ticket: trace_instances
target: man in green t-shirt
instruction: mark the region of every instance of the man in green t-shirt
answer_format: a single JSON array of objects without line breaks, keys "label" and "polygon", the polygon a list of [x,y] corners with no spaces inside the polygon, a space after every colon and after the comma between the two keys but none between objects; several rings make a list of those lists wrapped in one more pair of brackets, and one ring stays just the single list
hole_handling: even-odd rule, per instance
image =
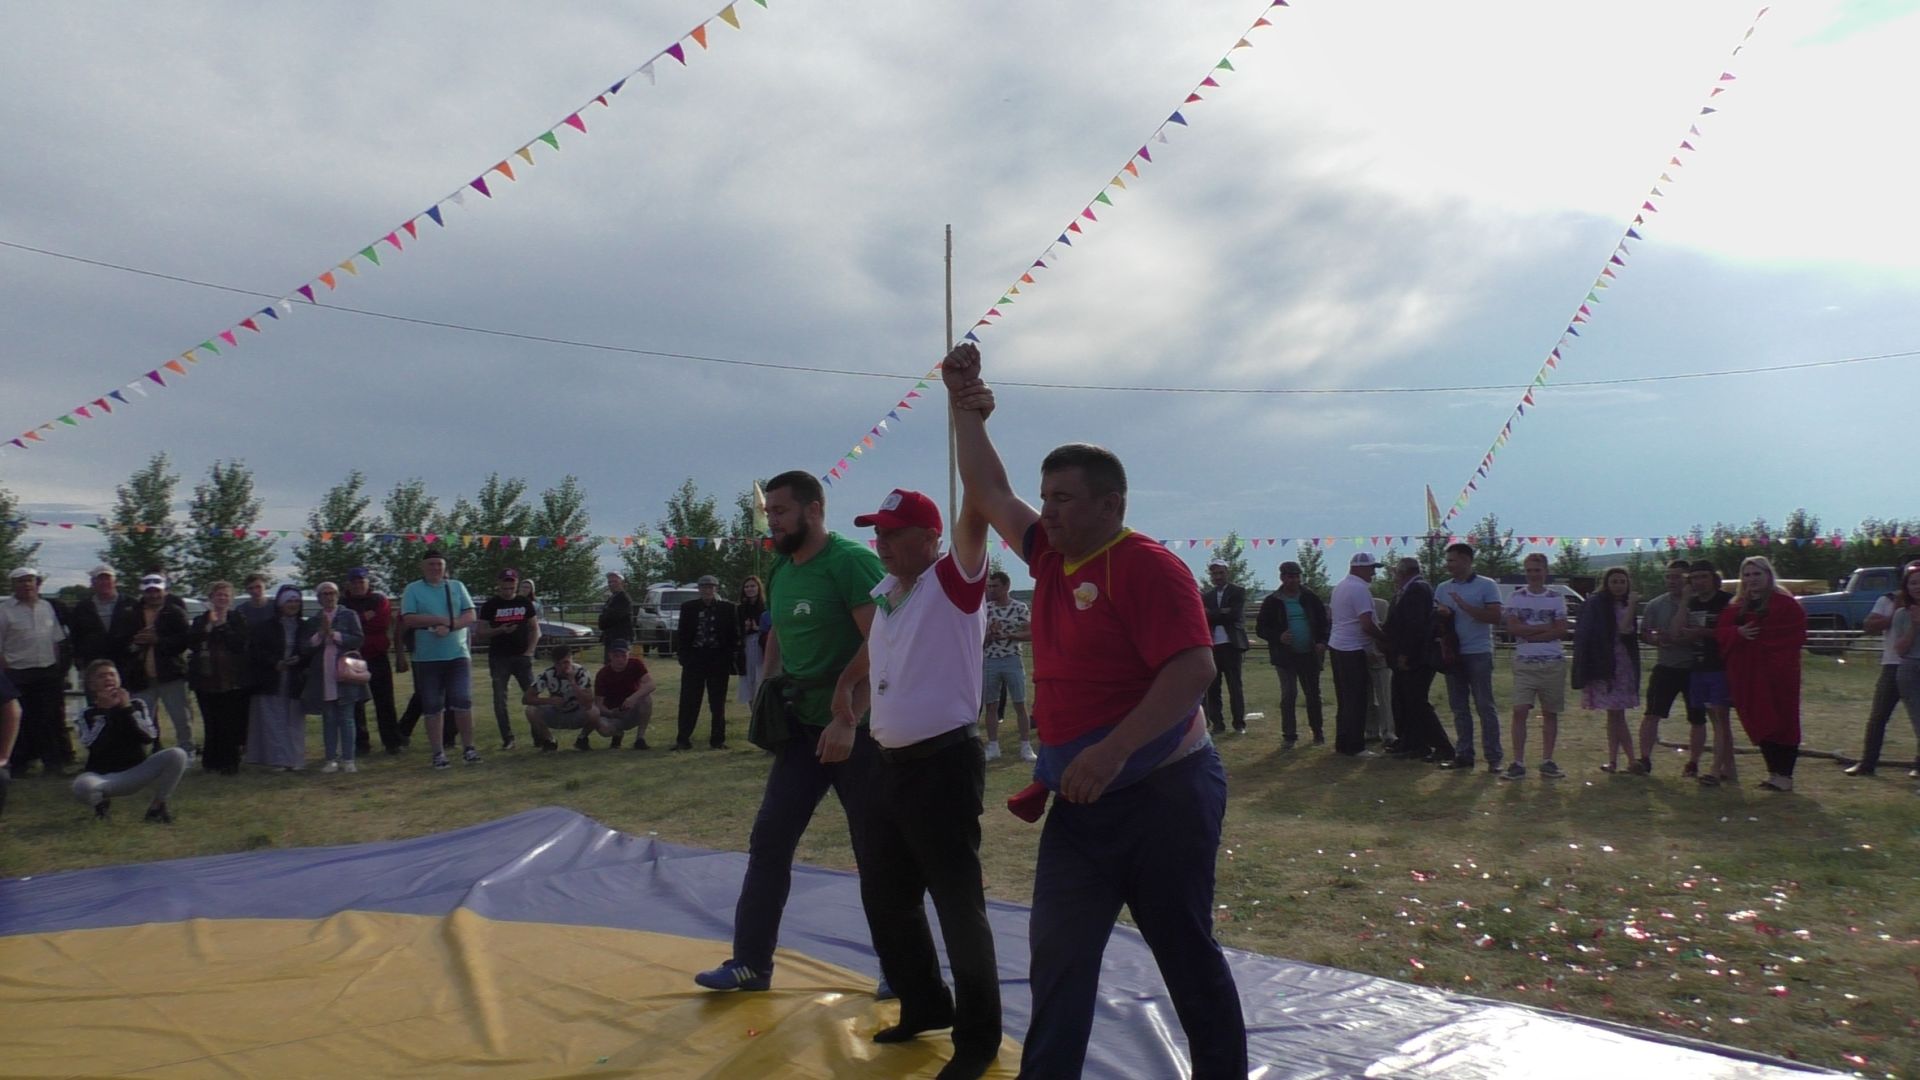
[{"label": "man in green t-shirt", "polygon": [[836,793],[847,816],[857,866],[866,855],[863,840],[864,803],[872,786],[879,753],[865,726],[867,663],[865,637],[875,615],[871,591],[885,574],[876,555],[864,545],[824,529],[825,495],[818,478],[800,470],[774,476],[765,486],[768,527],[779,555],[768,576],[768,608],[772,623],[763,661],[763,678],[784,673],[799,681],[792,736],[776,753],[749,842],[749,863],[736,909],[733,956],[717,968],[697,974],[696,984],[713,990],[768,990],[783,909],[790,890],[792,858],[814,811],[830,787]]}]

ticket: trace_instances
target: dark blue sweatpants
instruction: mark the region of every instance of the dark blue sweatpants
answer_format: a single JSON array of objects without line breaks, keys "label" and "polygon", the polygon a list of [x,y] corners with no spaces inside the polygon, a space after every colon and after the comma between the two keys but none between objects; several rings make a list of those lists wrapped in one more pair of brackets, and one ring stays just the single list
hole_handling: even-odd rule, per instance
[{"label": "dark blue sweatpants", "polygon": [[1247,1077],[1248,1059],[1244,1021],[1233,977],[1212,932],[1215,862],[1225,810],[1226,776],[1216,751],[1210,746],[1088,805],[1055,800],[1046,820],[1039,850],[1030,927],[1030,976],[1033,1011],[1023,1049],[1021,1078],[1057,1080],[1081,1075],[1095,1009],[1102,954],[1123,904],[1129,909],[1162,974],[1189,1045],[1195,1080]]}]

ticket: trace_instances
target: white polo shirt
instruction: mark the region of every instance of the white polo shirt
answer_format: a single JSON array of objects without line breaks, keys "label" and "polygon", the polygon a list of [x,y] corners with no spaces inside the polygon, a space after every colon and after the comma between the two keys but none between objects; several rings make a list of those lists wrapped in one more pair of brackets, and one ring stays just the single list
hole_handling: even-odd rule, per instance
[{"label": "white polo shirt", "polygon": [[57,644],[67,638],[67,631],[60,623],[49,601],[43,596],[30,607],[9,596],[0,600],[0,651],[9,669],[28,669],[52,666],[57,660]]},{"label": "white polo shirt", "polygon": [[888,597],[898,581],[892,574],[883,578],[872,591],[877,606],[867,641],[871,692],[870,734],[883,748],[900,749],[975,722],[980,710],[982,687],[980,675],[987,618],[985,607],[986,566],[984,557],[970,576],[963,572],[949,551],[921,574],[903,601],[891,607]]},{"label": "white polo shirt", "polygon": [[1374,615],[1373,599],[1368,582],[1350,573],[1335,586],[1330,603],[1331,627],[1329,648],[1336,651],[1351,652],[1364,651],[1370,639],[1363,628],[1362,619]]}]

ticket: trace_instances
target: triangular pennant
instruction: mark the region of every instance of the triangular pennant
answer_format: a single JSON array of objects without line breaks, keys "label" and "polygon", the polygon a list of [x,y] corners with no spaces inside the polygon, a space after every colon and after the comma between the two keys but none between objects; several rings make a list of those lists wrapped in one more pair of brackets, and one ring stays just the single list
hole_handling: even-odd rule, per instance
[{"label": "triangular pennant", "polygon": [[584,121],[577,112],[566,117],[563,121],[566,125],[571,126],[584,134],[587,130]]},{"label": "triangular pennant", "polygon": [[1179,124],[1183,126],[1188,126],[1187,122],[1179,111],[1175,110],[1168,118],[1168,122]]},{"label": "triangular pennant", "polygon": [[684,66],[686,62],[684,48],[677,42],[668,47],[665,51]]},{"label": "triangular pennant", "polygon": [[481,193],[484,196],[490,198],[491,194],[484,177],[484,176],[476,178],[470,182],[469,186]]},{"label": "triangular pennant", "polygon": [[703,50],[707,48],[707,38],[705,25],[703,24],[691,30],[690,35]]},{"label": "triangular pennant", "polygon": [[408,234],[409,238],[417,239],[418,233],[417,222],[417,218],[410,219],[402,225],[402,229]]},{"label": "triangular pennant", "polygon": [[428,217],[438,226],[444,227],[444,223],[441,211],[437,204],[428,208],[425,212]]},{"label": "triangular pennant", "polygon": [[243,327],[258,333],[260,332],[260,327],[252,316],[242,320],[239,325]]},{"label": "triangular pennant", "polygon": [[737,30],[741,28],[741,25],[736,14],[734,5],[730,4],[719,12],[719,18]]},{"label": "triangular pennant", "polygon": [[503,160],[493,167],[489,172],[499,172],[511,181],[517,180],[508,161]]},{"label": "triangular pennant", "polygon": [[388,243],[396,250],[403,250],[403,246],[397,235],[397,230],[388,233],[382,240]]},{"label": "triangular pennant", "polygon": [[231,346],[237,347],[237,339],[232,330],[222,330],[218,336],[225,341]]}]

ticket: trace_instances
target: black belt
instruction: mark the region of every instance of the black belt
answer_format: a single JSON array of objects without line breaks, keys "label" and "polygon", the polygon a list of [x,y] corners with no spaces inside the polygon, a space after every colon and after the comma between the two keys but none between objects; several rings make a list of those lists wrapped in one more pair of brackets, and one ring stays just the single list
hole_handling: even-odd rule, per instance
[{"label": "black belt", "polygon": [[899,748],[878,747],[881,757],[889,763],[899,764],[923,759],[968,740],[978,739],[976,725],[969,723],[927,739]]}]

